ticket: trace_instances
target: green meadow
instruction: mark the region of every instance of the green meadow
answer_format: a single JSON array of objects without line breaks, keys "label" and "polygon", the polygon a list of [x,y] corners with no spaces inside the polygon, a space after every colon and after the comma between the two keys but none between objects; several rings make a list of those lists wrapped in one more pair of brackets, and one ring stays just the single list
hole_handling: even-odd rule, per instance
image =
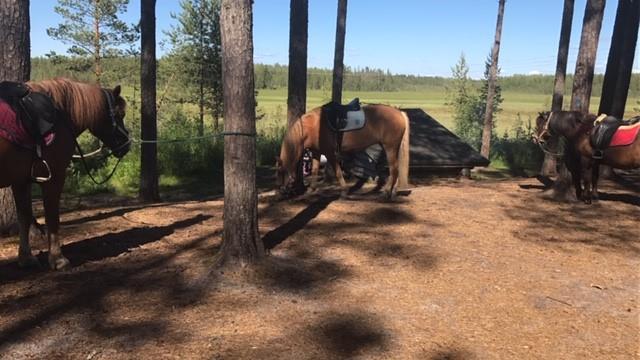
[{"label": "green meadow", "polygon": [[[453,116],[451,107],[447,105],[447,97],[445,88],[413,91],[374,92],[366,91],[361,92],[345,91],[343,95],[343,102],[347,102],[356,97],[365,103],[380,103],[403,108],[421,108],[449,129],[454,130]],[[537,93],[528,93],[503,90],[502,95],[504,99],[501,112],[497,114],[496,121],[497,132],[500,136],[506,131],[510,131],[516,124],[519,118],[526,123],[530,118],[533,123],[538,112],[550,109],[551,96]],[[286,108],[287,90],[283,89],[263,89],[258,92],[258,112],[264,114],[264,119],[258,122],[258,128],[280,125],[286,123]],[[310,109],[330,101],[331,91],[309,90],[307,94],[307,108]],[[639,98],[629,98],[625,118],[640,115]],[[591,111],[596,113],[601,98],[593,96],[591,102]],[[565,99],[565,108],[569,100]]]}]

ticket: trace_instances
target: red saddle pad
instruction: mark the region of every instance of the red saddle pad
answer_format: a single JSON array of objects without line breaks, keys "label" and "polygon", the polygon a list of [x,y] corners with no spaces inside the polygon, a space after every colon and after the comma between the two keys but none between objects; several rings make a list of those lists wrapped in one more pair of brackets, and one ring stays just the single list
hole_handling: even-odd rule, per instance
[{"label": "red saddle pad", "polygon": [[34,144],[33,140],[18,120],[16,114],[9,104],[1,99],[0,100],[0,137],[1,137],[15,144],[25,146],[33,146]]},{"label": "red saddle pad", "polygon": [[613,137],[609,146],[611,147],[620,146],[624,146],[632,144],[636,139],[640,130],[640,123],[629,126],[623,126],[619,127]]}]

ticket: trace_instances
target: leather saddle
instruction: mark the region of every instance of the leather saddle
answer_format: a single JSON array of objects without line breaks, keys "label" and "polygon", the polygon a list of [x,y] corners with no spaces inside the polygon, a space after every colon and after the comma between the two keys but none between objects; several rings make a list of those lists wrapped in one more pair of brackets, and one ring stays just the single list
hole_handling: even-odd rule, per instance
[{"label": "leather saddle", "polygon": [[640,117],[635,117],[626,121],[615,117],[603,114],[598,117],[594,123],[594,127],[591,132],[590,137],[590,142],[593,149],[592,157],[595,159],[602,159],[604,155],[604,150],[611,146],[616,146],[629,145],[627,144],[620,143],[613,145],[612,141],[617,134],[626,130],[632,130],[640,126]]},{"label": "leather saddle", "polygon": [[16,82],[4,81],[0,83],[0,98],[7,102],[19,116],[18,117],[27,132],[32,138],[36,144],[42,144],[49,145],[53,138],[53,134],[55,126],[55,120],[58,114],[55,106],[52,100],[48,95],[38,92],[34,92],[25,84]]},{"label": "leather saddle", "polygon": [[352,99],[352,101],[345,105],[340,104],[335,102],[331,102],[323,106],[323,114],[331,130],[337,132],[343,132],[355,130],[362,128],[365,124],[363,111],[362,111],[359,98]]}]

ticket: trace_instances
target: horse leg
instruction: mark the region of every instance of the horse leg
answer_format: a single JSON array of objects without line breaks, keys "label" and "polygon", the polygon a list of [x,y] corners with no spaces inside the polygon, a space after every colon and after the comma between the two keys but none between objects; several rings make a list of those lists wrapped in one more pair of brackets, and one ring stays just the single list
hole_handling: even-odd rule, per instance
[{"label": "horse leg", "polygon": [[68,268],[70,264],[68,260],[63,256],[58,236],[59,224],[59,203],[63,185],[62,181],[57,181],[54,179],[42,185],[43,193],[43,200],[45,212],[45,216],[47,227],[47,235],[49,243],[49,255],[48,259],[51,269],[58,270]]},{"label": "horse leg", "polygon": [[19,235],[20,239],[18,255],[18,263],[20,267],[39,267],[39,261],[32,253],[29,241],[30,228],[33,220],[30,183],[26,183],[12,186],[12,190],[16,207],[19,226]]},{"label": "horse leg", "polygon": [[398,163],[398,149],[391,149],[385,148],[386,155],[389,169],[389,177],[383,191],[387,199],[391,199],[395,197],[397,188],[396,185],[399,174]]},{"label": "horse leg", "polygon": [[597,186],[599,179],[599,172],[600,166],[599,164],[595,164],[592,168],[592,198],[594,201],[598,201],[599,197],[598,193]]},{"label": "horse leg", "polygon": [[583,159],[582,164],[582,181],[584,185],[584,189],[583,200],[586,204],[592,204],[592,172],[593,162],[589,159]]},{"label": "horse leg", "polygon": [[341,189],[341,195],[346,197],[348,189],[346,182],[344,179],[342,171],[336,156],[333,152],[329,152],[326,154],[327,162],[333,167],[337,179]]},{"label": "horse leg", "polygon": [[317,190],[317,186],[318,176],[320,165],[320,153],[314,152],[312,154],[312,166],[311,177],[310,188],[312,192],[316,191]]}]

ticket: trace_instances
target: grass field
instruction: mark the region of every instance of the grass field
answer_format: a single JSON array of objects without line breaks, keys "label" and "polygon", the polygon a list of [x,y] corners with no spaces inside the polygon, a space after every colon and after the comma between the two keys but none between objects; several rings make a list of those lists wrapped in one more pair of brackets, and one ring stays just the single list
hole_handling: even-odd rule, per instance
[{"label": "grass field", "polygon": [[[421,108],[448,128],[454,130],[452,108],[446,104],[446,94],[445,89],[439,90],[434,89],[421,91],[375,92],[344,92],[343,97],[345,103],[358,96],[363,103],[381,103],[404,108]],[[538,112],[550,109],[551,97],[548,95],[503,91],[502,111],[497,115],[497,133],[501,135],[512,128],[516,123],[518,114],[525,123],[529,118],[533,122]],[[259,91],[258,100],[258,109],[265,114],[264,123],[257,126],[273,126],[277,123],[286,123],[286,103],[287,93],[286,89],[264,89]],[[327,91],[309,90],[307,94],[307,108],[310,109],[330,101],[331,93]],[[638,98],[629,98],[625,117],[640,115],[638,102]],[[600,97],[592,97],[591,104],[591,111],[596,112],[600,101]],[[566,104],[568,99],[564,99]]]}]

